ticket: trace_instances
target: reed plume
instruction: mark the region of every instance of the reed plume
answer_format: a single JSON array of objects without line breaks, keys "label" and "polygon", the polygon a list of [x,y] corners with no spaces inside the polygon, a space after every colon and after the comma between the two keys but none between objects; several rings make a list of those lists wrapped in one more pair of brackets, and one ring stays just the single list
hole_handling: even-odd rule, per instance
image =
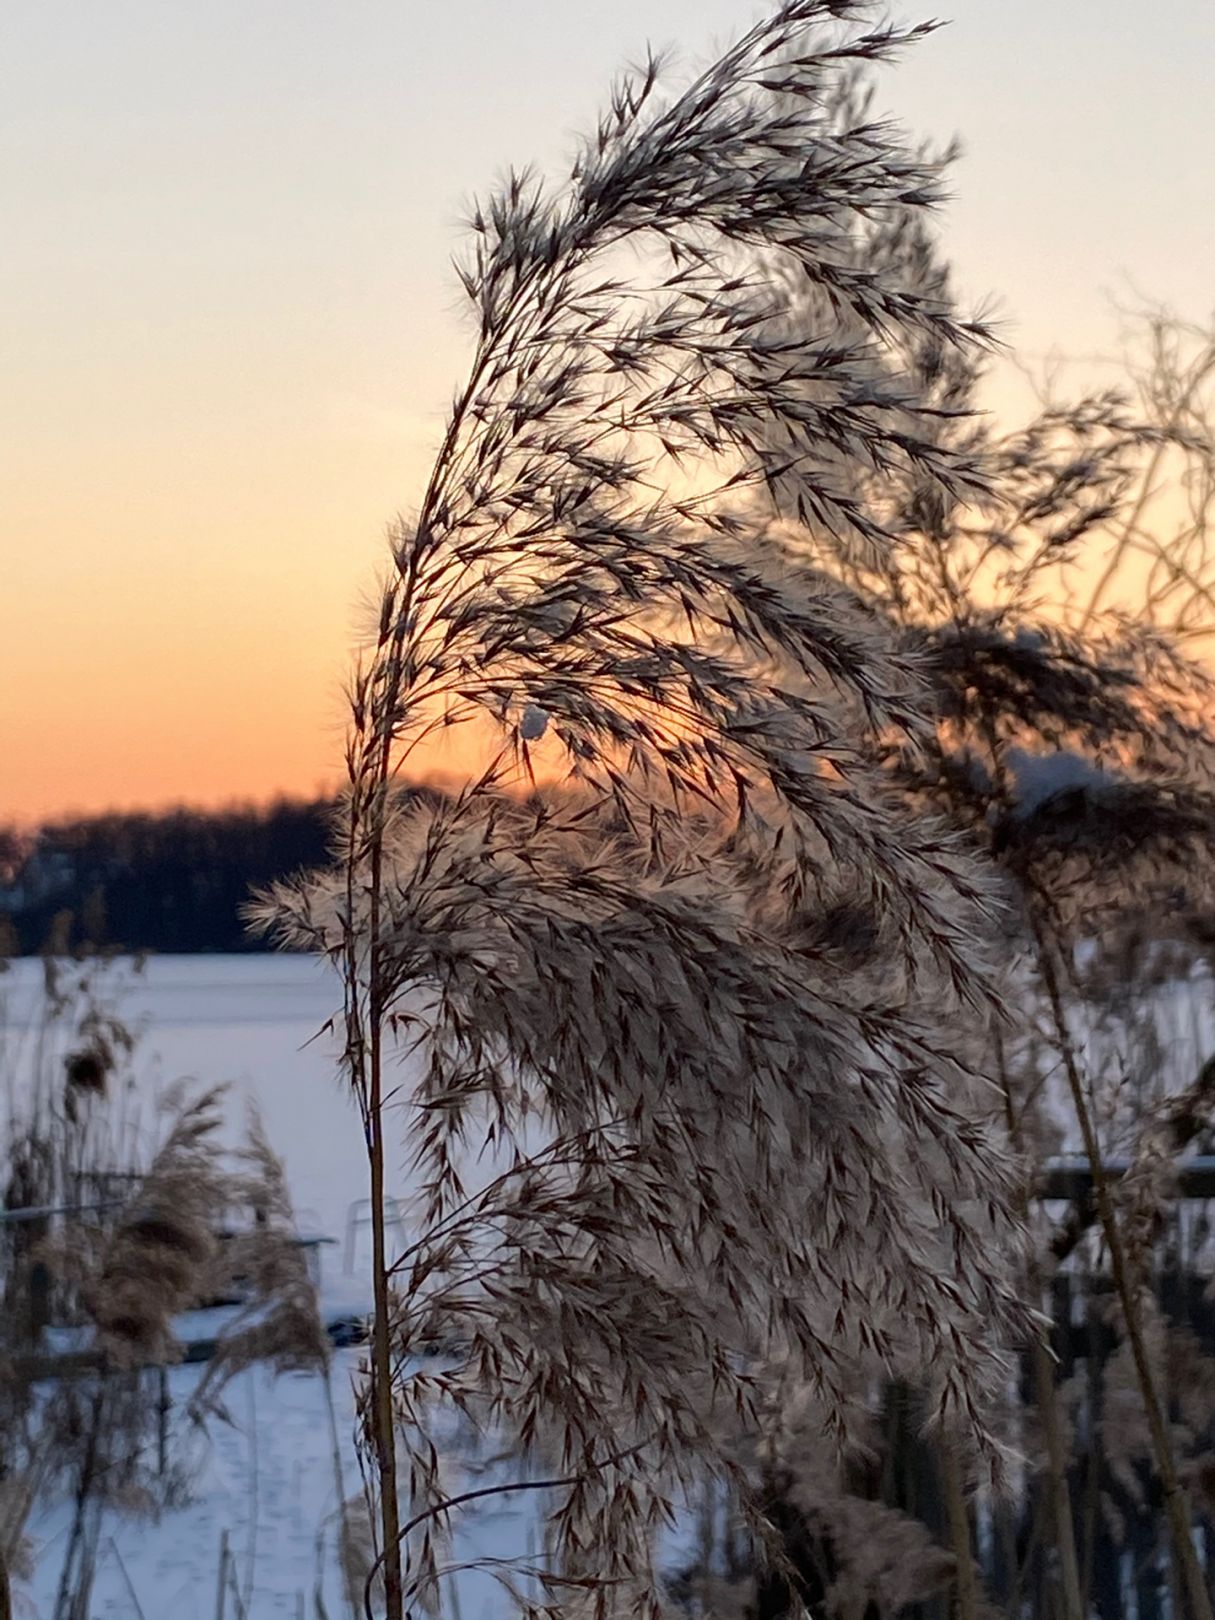
[{"label": "reed plume", "polygon": [[[756,1370],[774,1354],[793,1358],[838,1432],[847,1429],[850,1363],[916,1364],[932,1382],[935,1420],[982,1435],[985,1392],[1004,1375],[999,1346],[1019,1314],[1005,1275],[1013,1235],[1004,1147],[974,1105],[981,1086],[953,1012],[999,1001],[984,960],[991,885],[950,832],[905,805],[877,768],[880,741],[927,735],[922,662],[847,585],[810,568],[775,521],[787,503],[846,545],[883,558],[906,538],[857,493],[868,475],[915,476],[944,503],[984,499],[981,463],[938,431],[944,407],[908,387],[897,356],[913,342],[967,354],[987,336],[928,288],[850,251],[856,222],[924,212],[939,195],[940,166],[868,113],[840,120],[838,93],[857,65],[889,59],[928,30],[880,25],[862,0],[784,3],[680,92],[667,96],[658,60],[622,80],[562,186],[519,172],[471,215],[471,250],[459,273],[476,327],[473,357],[415,515],[396,524],[375,634],[353,682],[348,786],[337,873],[274,888],[255,920],[343,966],[347,1070],[368,1140],[376,1315],[366,1413],[380,1499],[380,1573],[389,1620],[436,1592],[442,1535],[459,1503],[443,1493],[430,1428],[436,1401],[504,1430],[529,1472],[505,1489],[543,1489],[553,1500],[554,1558],[537,1574],[545,1605],[586,1600],[600,1613],[658,1604],[653,1540],[682,1487],[705,1462],[749,1488],[721,1441],[713,1413],[753,1411]],[[494,735],[480,774],[447,805],[410,807],[396,789],[425,739],[480,716]],[[393,1257],[382,1218],[388,1121],[397,1115],[422,1188],[416,1240]],[[824,314],[812,332],[780,329],[790,278],[811,290]],[[408,1356],[436,1339],[454,1348],[454,1366],[409,1370]],[[541,768],[564,792],[520,801]],[[400,1450],[409,1454],[408,1511],[397,1499]],[[481,1152],[495,1165],[488,1190],[470,1178]]]}]

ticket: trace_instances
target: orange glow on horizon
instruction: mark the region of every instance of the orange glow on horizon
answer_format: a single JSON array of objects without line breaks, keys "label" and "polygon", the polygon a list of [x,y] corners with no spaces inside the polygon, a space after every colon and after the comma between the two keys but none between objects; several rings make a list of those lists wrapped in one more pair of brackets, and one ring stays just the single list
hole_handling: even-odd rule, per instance
[{"label": "orange glow on horizon", "polygon": [[[186,421],[160,437],[159,399],[141,401],[116,438],[94,417],[59,424],[63,443],[29,438],[0,471],[0,497],[8,534],[0,599],[0,824],[27,825],[61,816],[190,804],[202,807],[333,793],[342,785],[346,713],[342,682],[365,616],[356,609],[383,564],[385,521],[424,484],[442,418],[343,408],[322,420],[275,422],[268,402],[235,427],[204,391]],[[411,761],[410,776],[465,780],[492,756],[487,734],[464,727],[441,734]],[[987,394],[998,415],[1015,421],[1027,414],[1023,383],[1006,375]],[[452,342],[449,373],[458,377],[463,356]],[[554,774],[540,752],[536,770]]]},{"label": "orange glow on horizon", "polygon": [[[6,87],[5,130],[19,158],[1,177],[10,250],[0,257],[0,443],[0,825],[117,808],[220,804],[337,789],[343,777],[344,681],[356,635],[356,605],[382,562],[384,525],[418,496],[471,345],[472,315],[449,268],[463,202],[514,163],[567,174],[576,130],[593,128],[613,72],[649,34],[683,43],[673,82],[746,24],[754,6],[735,0],[680,0],[560,9],[542,0],[481,7],[474,27],[462,8],[430,7],[422,30],[408,7],[158,7],[77,7],[67,28],[51,6],[16,5],[5,39],[24,68]],[[938,147],[958,132],[967,144],[941,234],[963,308],[997,298],[1002,336],[1036,369],[1057,344],[1080,356],[1105,353],[1113,330],[1106,289],[1125,281],[1182,312],[1205,311],[1209,297],[1206,8],[1186,0],[1156,34],[1088,28],[1083,7],[970,7],[881,80],[881,112]],[[418,770],[458,776],[482,756],[478,745],[450,735],[417,762]],[[1124,118],[1125,92],[1147,72],[1174,87],[1145,120]],[[1035,64],[1044,92],[1027,112],[1023,43],[1045,27],[1060,48]],[[1024,386],[1009,369],[989,396],[1012,421],[1024,415]]]}]

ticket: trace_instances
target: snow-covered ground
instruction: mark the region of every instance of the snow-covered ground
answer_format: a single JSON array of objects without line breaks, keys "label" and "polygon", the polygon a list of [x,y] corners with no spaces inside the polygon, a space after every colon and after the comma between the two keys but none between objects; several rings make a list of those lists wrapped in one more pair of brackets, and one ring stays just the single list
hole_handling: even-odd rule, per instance
[{"label": "snow-covered ground", "polygon": [[[334,1546],[335,1516],[340,1500],[323,1385],[319,1377],[295,1373],[276,1378],[263,1368],[240,1375],[225,1394],[233,1425],[213,1421],[204,1432],[191,1433],[183,1416],[173,1420],[172,1457],[186,1470],[185,1502],[156,1518],[106,1515],[99,1547],[89,1620],[215,1620],[222,1537],[227,1536],[238,1589],[247,1599],[248,1619],[317,1620],[316,1589],[333,1620],[345,1614]],[[50,1616],[71,1521],[70,1503],[43,1506],[30,1523],[36,1561],[34,1576],[18,1596],[18,1613]],[[344,1350],[336,1355],[331,1379],[345,1495],[357,1491],[359,1480],[352,1444],[353,1414],[351,1379],[357,1368],[358,1352]],[[174,1412],[180,1414],[203,1368],[180,1365],[168,1373]],[[229,1593],[223,1613],[234,1618],[238,1609]]]},{"label": "snow-covered ground", "polygon": [[[246,1620],[345,1620],[349,1614],[337,1557],[338,1502],[359,1494],[360,1478],[351,1438],[354,1426],[353,1385],[358,1373],[359,1351],[338,1351],[330,1378],[335,1424],[331,1425],[323,1381],[310,1373],[275,1376],[261,1367],[238,1377],[223,1396],[233,1424],[213,1422],[204,1433],[191,1434],[181,1418],[172,1456],[187,1463],[187,1500],[156,1519],[107,1516],[99,1546],[89,1620],[216,1620],[236,1620],[241,1611],[229,1589],[222,1611],[217,1603],[222,1541],[226,1539]],[[534,1557],[538,1537],[537,1498],[524,1492],[473,1505],[456,1519],[449,1560],[464,1567],[443,1585],[444,1620],[476,1620],[510,1611],[503,1592],[484,1566],[487,1561]],[[44,1620],[53,1613],[55,1591],[71,1521],[70,1504],[61,1503],[41,1509],[31,1524],[37,1562],[33,1579],[19,1587],[17,1613]],[[474,1454],[453,1447],[448,1479],[450,1489],[511,1477],[499,1461],[483,1471]],[[179,1366],[168,1375],[175,1413],[181,1413],[202,1368]],[[336,1468],[332,1438],[335,1425],[340,1454]]]}]

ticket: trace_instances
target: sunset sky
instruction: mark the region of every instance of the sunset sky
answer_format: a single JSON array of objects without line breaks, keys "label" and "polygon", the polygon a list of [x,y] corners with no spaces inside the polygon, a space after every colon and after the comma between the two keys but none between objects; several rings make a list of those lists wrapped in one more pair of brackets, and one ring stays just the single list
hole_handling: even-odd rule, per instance
[{"label": "sunset sky", "polygon": [[[0,25],[0,208],[6,242],[0,260],[0,822],[75,809],[255,798],[335,784],[341,755],[341,685],[358,599],[378,565],[385,521],[413,501],[467,347],[450,265],[462,204],[511,162],[556,166],[596,111],[613,70],[650,39],[698,61],[761,12],[742,0],[78,0],[6,0]],[[1215,305],[1215,12],[1208,1],[953,0],[954,21],[883,77],[883,103],[916,133],[963,136],[967,149],[942,226],[966,297],[995,300],[1008,338],[1035,365],[1053,348],[1084,355],[1117,347],[1109,298],[1139,291],[1202,320]],[[1012,385],[992,394],[997,408],[1014,408]]]}]

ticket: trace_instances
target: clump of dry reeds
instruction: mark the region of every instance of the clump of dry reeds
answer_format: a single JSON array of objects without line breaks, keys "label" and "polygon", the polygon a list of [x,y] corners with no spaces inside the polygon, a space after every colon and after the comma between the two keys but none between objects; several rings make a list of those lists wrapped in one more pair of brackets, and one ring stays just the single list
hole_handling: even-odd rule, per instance
[{"label": "clump of dry reeds", "polygon": [[[1004,1079],[1006,1123],[1026,1157],[1025,1198],[1031,1195],[1045,1145],[1078,1135],[1093,1168],[1097,1199],[1049,1237],[1030,1271],[1035,1293],[1095,1224],[1110,1255],[1125,1354],[1172,1538],[1175,1574],[1196,1614],[1209,1613],[1164,1414],[1167,1397],[1151,1367],[1159,1326],[1136,1281],[1155,1265],[1150,1237],[1160,1199],[1165,1139],[1149,1113],[1140,1119],[1137,1164],[1121,1214],[1102,1165],[1102,1112],[1119,1113],[1081,1038],[1098,982],[1127,968],[1126,941],[1148,939],[1156,960],[1146,969],[1159,987],[1162,947],[1183,946],[1187,917],[1210,910],[1215,840],[1215,735],[1210,724],[1211,678],[1193,654],[1211,632],[1212,562],[1208,525],[1215,482],[1211,335],[1157,313],[1150,319],[1151,363],[1125,386],[1067,402],[1051,396],[1025,428],[1006,434],[970,415],[979,374],[974,354],[915,336],[875,362],[898,373],[936,421],[937,449],[970,455],[987,475],[983,502],[957,497],[921,466],[866,469],[852,487],[865,508],[908,537],[902,547],[869,548],[842,539],[796,496],[795,480],[782,493],[782,531],[813,571],[844,583],[906,653],[922,657],[935,722],[927,739],[883,735],[877,753],[910,803],[943,813],[1002,873],[1010,900],[1007,981],[1022,986],[1027,1015],[1018,1031],[995,1030],[991,1066]],[[878,264],[952,306],[948,268],[915,209],[849,224],[852,263]],[[1050,1365],[1037,1371],[1058,1565],[1057,1602],[1075,1620],[1084,1610]],[[819,331],[826,311],[819,290],[793,282],[774,332]],[[1035,1018],[1050,1051],[1015,1083],[1009,1054],[1028,1045]],[[841,86],[836,113],[846,123],[868,102],[863,86]],[[1185,496],[1178,519],[1157,503],[1164,484]],[[1142,1087],[1162,1056],[1142,1051]],[[1052,1070],[1063,1079],[1070,1108],[1046,1082]],[[1138,952],[1132,970],[1142,979],[1149,952]],[[1095,964],[1080,973],[1076,951]]]},{"label": "clump of dry reeds", "polygon": [[223,1245],[222,1276],[240,1289],[241,1306],[219,1335],[216,1348],[190,1404],[198,1413],[214,1407],[225,1384],[253,1365],[266,1365],[278,1372],[311,1371],[328,1378],[331,1351],[321,1317],[316,1286],[310,1274],[304,1249],[299,1244],[282,1162],[274,1152],[257,1115],[252,1114],[238,1168],[231,1172],[226,1190],[229,1205],[256,1212],[254,1222],[231,1232]]},{"label": "clump of dry reeds", "polygon": [[[41,1018],[24,1040],[0,1041],[9,1115],[0,1245],[4,1307],[0,1321],[0,1609],[28,1558],[23,1527],[38,1496],[67,1493],[73,1505],[54,1605],[55,1620],[73,1620],[87,1612],[103,1517],[109,1511],[150,1512],[176,1497],[184,1477],[180,1450],[169,1428],[164,1368],[178,1357],[178,1313],[241,1292],[246,1304],[230,1323],[192,1409],[197,1416],[212,1408],[222,1380],[256,1361],[328,1370],[327,1347],[287,1199],[282,1170],[255,1121],[246,1154],[235,1163],[220,1139],[223,1091],[174,1087],[166,1094],[156,1145],[149,1151],[143,1122],[127,1106],[134,1038],[103,965],[88,958],[72,962],[47,952]],[[56,1347],[43,1332],[51,1324],[76,1330],[72,1348]],[[266,1218],[226,1238],[234,1217],[255,1206]],[[148,1389],[148,1377],[161,1379],[159,1396]]]},{"label": "clump of dry reeds", "polygon": [[96,1331],[99,1346],[113,1362],[140,1364],[161,1360],[172,1351],[172,1318],[207,1296],[214,1283],[217,1251],[216,1220],[225,1205],[228,1191],[218,1139],[222,1091],[212,1090],[185,1101],[134,1194],[113,1223],[95,1228],[78,1223],[67,1231],[54,1256],[56,1269],[79,1285],[84,1308]]},{"label": "clump of dry reeds", "polygon": [[[1004,1276],[1010,1234],[1007,1155],[973,1106],[976,1080],[950,1010],[993,1003],[981,947],[989,888],[953,839],[888,793],[874,764],[880,738],[923,735],[922,664],[845,585],[808,568],[771,519],[786,501],[845,545],[881,557],[900,543],[896,527],[856,493],[861,475],[913,476],[944,505],[984,494],[977,458],[939,433],[940,407],[905,387],[895,358],[908,344],[964,352],[985,337],[927,286],[851,253],[856,222],[920,213],[938,196],[939,167],[867,113],[840,120],[838,89],[856,64],[888,58],[923,32],[878,25],[858,0],[792,0],[754,28],[680,94],[665,98],[657,61],[623,82],[561,189],[518,174],[472,216],[473,252],[461,275],[476,321],[475,353],[416,516],[398,524],[374,642],[355,680],[341,874],[275,890],[257,918],[344,965],[347,1073],[363,1111],[369,1154],[376,1315],[368,1410],[381,1510],[379,1562],[390,1620],[438,1580],[438,1538],[457,1505],[441,1492],[426,1411],[442,1400],[504,1427],[557,1493],[547,1599],[590,1593],[597,1611],[654,1603],[653,1532],[693,1468],[733,1469],[713,1414],[753,1410],[755,1370],[773,1352],[794,1359],[835,1429],[846,1430],[852,1362],[918,1366],[932,1384],[934,1419],[975,1429],[1014,1307]],[[439,810],[403,808],[393,784],[425,738],[480,715],[498,728],[480,779]],[[382,1212],[390,1093],[425,1188],[416,1243],[393,1260]],[[508,792],[541,762],[575,789],[562,808],[520,807]],[[812,332],[782,328],[789,279],[811,289],[825,315]],[[405,1375],[400,1358],[435,1339],[458,1347],[455,1366]],[[482,1192],[467,1177],[480,1149],[506,1166]],[[420,1062],[420,1080],[398,1096],[389,1061]],[[397,1452],[410,1456],[410,1508],[399,1509]]]}]

